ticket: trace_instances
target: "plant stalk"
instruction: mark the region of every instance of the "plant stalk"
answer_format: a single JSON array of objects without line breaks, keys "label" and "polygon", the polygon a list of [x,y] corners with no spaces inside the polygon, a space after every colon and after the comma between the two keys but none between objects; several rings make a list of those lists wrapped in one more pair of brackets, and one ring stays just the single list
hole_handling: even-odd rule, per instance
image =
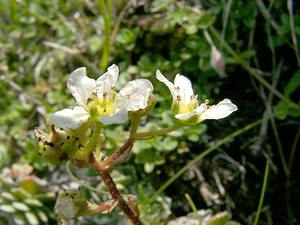
[{"label": "plant stalk", "polygon": [[261,193],[259,201],[258,207],[253,225],[257,225],[259,220],[260,215],[262,208],[263,203],[266,189],[267,185],[268,178],[269,172],[269,163],[267,162],[266,164],[264,177],[263,181],[263,185],[261,191]]},{"label": "plant stalk", "polygon": [[141,140],[151,138],[155,136],[163,135],[171,132],[181,127],[182,126],[184,125],[181,124],[174,124],[173,126],[165,128],[163,128],[159,130],[146,132],[137,133],[136,135],[136,139],[139,140]]},{"label": "plant stalk", "polygon": [[91,154],[90,157],[90,161],[91,167],[97,171],[97,172],[102,178],[105,184],[106,184],[113,199],[117,201],[119,206],[121,209],[128,217],[134,225],[142,225],[142,223],[139,218],[139,215],[131,209],[121,195],[107,169],[103,166],[101,162],[97,162],[95,159],[93,154]]},{"label": "plant stalk", "polygon": [[103,46],[102,55],[100,63],[100,71],[104,71],[107,66],[109,61],[110,49],[110,35],[111,31],[110,27],[111,23],[110,18],[110,13],[108,7],[107,8],[104,0],[99,0],[100,9],[103,17],[104,23],[104,42]]}]

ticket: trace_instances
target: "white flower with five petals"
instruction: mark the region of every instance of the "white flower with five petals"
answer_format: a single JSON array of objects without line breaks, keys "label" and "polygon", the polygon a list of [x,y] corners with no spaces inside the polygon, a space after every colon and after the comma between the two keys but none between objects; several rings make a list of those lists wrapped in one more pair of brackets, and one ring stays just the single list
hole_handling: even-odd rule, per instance
[{"label": "white flower with five petals", "polygon": [[148,99],[153,90],[153,87],[150,81],[145,79],[138,79],[131,81],[117,94],[114,89],[119,75],[119,68],[115,65],[113,65],[108,68],[106,73],[105,73],[96,80],[87,77],[85,67],[79,68],[72,72],[67,82],[67,86],[76,101],[78,105],[71,109],[66,109],[53,113],[50,118],[51,122],[56,126],[65,129],[75,129],[79,127],[90,119],[94,119],[98,120],[103,124],[118,124],[126,122],[128,119],[128,111],[137,111],[141,109],[145,109],[148,105]]},{"label": "white flower with five petals", "polygon": [[207,103],[203,103],[199,106],[197,99],[197,96],[195,96],[193,91],[191,81],[186,77],[182,75],[178,74],[175,77],[174,83],[171,82],[164,77],[158,69],[156,73],[156,78],[160,81],[164,83],[169,89],[173,98],[172,111],[175,115],[175,118],[185,124],[195,124],[207,119],[220,119],[224,118],[228,116],[233,112],[237,110],[237,106],[228,99],[223,100],[216,105],[209,106]]}]

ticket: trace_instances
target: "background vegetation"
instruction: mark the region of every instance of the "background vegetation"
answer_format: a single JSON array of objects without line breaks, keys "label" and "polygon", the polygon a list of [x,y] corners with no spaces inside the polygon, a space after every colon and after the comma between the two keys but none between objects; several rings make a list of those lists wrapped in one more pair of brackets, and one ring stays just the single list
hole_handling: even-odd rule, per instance
[{"label": "background vegetation", "polygon": [[[167,88],[155,80],[154,71],[158,68],[171,79],[179,72],[191,78],[199,100],[211,99],[212,104],[226,97],[231,99],[240,109],[225,120],[208,121],[203,124],[179,130],[164,138],[160,137],[138,142],[134,147],[130,161],[117,168],[113,175],[123,193],[134,193],[138,195],[140,211],[145,224],[166,224],[177,217],[184,216],[193,211],[193,202],[197,210],[204,209],[203,218],[219,213],[209,224],[226,224],[217,219],[229,222],[229,215],[241,224],[253,224],[258,212],[262,213],[258,224],[298,224],[300,219],[299,157],[300,115],[299,87],[300,83],[300,55],[298,46],[300,38],[300,6],[298,1],[270,0],[266,1],[206,0],[177,1],[171,0],[112,1],[70,0],[64,1],[22,0],[0,0],[0,220],[0,224],[56,224],[53,209],[58,191],[80,185],[88,197],[93,200],[104,200],[108,197],[102,182],[95,174],[88,170],[82,170],[77,174],[71,174],[72,169],[64,166],[52,168],[39,156],[33,134],[34,127],[46,128],[48,114],[74,104],[70,94],[66,89],[66,80],[70,72],[81,66],[87,66],[89,76],[96,78],[112,63],[119,65],[121,72],[119,86],[136,77],[143,77],[151,80],[155,87],[157,105],[148,118],[144,118],[144,131],[169,125],[171,121],[169,110],[171,101]],[[116,209],[112,214],[83,218],[73,222],[79,224],[121,224],[126,222]],[[126,128],[111,125],[106,131],[108,136],[107,149],[112,152],[120,145],[126,136]],[[226,73],[214,69],[211,64],[211,47],[212,43],[221,52],[226,63]],[[267,183],[264,201],[258,209],[264,178]],[[180,176],[175,174],[184,167]]]}]

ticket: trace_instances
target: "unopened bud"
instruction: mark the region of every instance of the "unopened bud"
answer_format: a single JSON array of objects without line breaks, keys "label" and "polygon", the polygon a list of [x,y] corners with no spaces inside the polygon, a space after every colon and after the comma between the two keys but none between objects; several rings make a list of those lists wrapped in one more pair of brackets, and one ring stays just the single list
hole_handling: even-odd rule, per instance
[{"label": "unopened bud", "polygon": [[40,153],[45,160],[54,165],[57,165],[65,161],[67,161],[73,156],[80,146],[80,139],[69,134],[62,130],[57,130],[53,127],[52,126],[50,134],[48,134],[44,132],[37,128],[34,131],[38,144],[39,153]]},{"label": "unopened bud", "polygon": [[84,196],[82,192],[79,190],[74,190],[70,191],[67,191],[60,194],[57,200],[54,208],[56,216],[60,219],[68,220],[73,219],[79,216],[84,215],[88,210],[87,205],[88,207],[87,201]]},{"label": "unopened bud", "polygon": [[210,59],[211,65],[214,69],[220,76],[222,78],[224,78],[226,76],[225,71],[225,61],[223,56],[219,50],[214,46],[212,46],[211,51],[211,61]]}]

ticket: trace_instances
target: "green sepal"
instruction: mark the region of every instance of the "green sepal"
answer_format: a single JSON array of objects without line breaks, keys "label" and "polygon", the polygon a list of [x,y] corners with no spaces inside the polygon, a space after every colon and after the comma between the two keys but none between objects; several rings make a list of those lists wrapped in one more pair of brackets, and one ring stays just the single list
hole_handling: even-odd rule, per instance
[{"label": "green sepal", "polygon": [[179,122],[185,125],[195,125],[201,122],[201,118],[200,115],[196,114],[186,119],[177,119]]},{"label": "green sepal", "polygon": [[180,113],[181,105],[180,107],[180,102],[176,101],[175,100],[172,104],[171,109],[172,114],[174,114],[175,115]]}]

